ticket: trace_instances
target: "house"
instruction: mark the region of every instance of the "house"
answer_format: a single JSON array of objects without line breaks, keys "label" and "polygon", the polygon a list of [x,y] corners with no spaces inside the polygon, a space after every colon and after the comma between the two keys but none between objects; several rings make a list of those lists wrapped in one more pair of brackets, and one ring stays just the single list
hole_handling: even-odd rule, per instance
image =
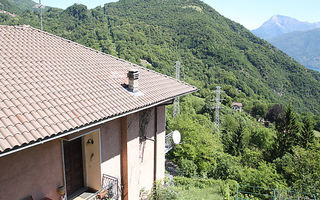
[{"label": "house", "polygon": [[235,111],[240,111],[241,112],[242,111],[242,107],[243,107],[242,103],[234,102],[232,104],[232,109],[237,110]]},{"label": "house", "polygon": [[174,98],[194,92],[196,88],[183,82],[73,42],[28,26],[0,26],[0,199],[36,199],[85,199],[85,196],[113,194],[117,198],[134,200],[138,199],[140,190],[144,189],[150,191],[155,180],[164,179],[165,117],[165,106],[172,103]]},{"label": "house", "polygon": [[4,10],[0,10],[0,14],[6,14],[12,17],[17,17],[17,15],[13,13],[11,13],[9,12]]}]

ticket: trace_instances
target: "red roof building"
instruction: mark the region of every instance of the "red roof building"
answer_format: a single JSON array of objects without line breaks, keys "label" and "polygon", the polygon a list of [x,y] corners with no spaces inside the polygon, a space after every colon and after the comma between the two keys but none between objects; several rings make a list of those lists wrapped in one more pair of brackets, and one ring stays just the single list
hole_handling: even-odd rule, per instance
[{"label": "red roof building", "polygon": [[[135,199],[142,187],[151,189],[153,181],[163,177],[164,167],[165,105],[176,97],[194,92],[197,88],[180,81],[107,54],[92,49],[62,38],[28,26],[0,26],[0,186],[0,194],[3,199],[21,199],[30,196],[37,200],[46,197],[53,199],[60,198],[61,194],[57,193],[57,187],[62,188],[68,198],[72,197],[76,192],[87,189],[97,191],[103,187],[103,177],[115,177],[124,189],[121,194],[123,199]],[[139,73],[132,82],[136,86],[135,91],[130,90],[128,75],[129,70]],[[142,145],[139,139],[142,130],[147,137],[152,138],[156,141],[143,141],[145,150],[141,151]],[[140,169],[144,169],[145,175],[141,173]],[[143,122],[139,119],[148,119]],[[145,157],[142,162],[141,157]]]},{"label": "red roof building", "polygon": [[234,102],[232,104],[232,109],[236,110],[241,112],[242,111],[242,107],[243,107],[242,103]]}]

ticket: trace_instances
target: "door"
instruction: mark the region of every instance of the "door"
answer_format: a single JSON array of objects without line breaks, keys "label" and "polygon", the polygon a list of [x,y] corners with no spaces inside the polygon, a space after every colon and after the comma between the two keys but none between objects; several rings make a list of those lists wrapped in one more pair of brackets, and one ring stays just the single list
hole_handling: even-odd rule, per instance
[{"label": "door", "polygon": [[101,188],[101,177],[100,156],[100,144],[99,129],[88,134],[83,137],[84,143],[85,164],[86,178],[86,186],[92,189],[96,190],[100,190]]},{"label": "door", "polygon": [[72,196],[75,192],[83,188],[84,186],[83,165],[82,145],[82,141],[81,138],[80,138],[70,141],[64,141],[64,159],[65,169],[66,185],[66,189],[68,197]]}]

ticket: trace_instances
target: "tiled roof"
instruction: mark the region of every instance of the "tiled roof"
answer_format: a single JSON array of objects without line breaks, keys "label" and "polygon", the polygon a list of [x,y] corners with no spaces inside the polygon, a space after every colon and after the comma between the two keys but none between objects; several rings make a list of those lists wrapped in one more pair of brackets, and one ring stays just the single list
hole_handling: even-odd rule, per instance
[{"label": "tiled roof", "polygon": [[232,106],[236,106],[241,107],[244,105],[242,103],[234,102],[233,101]]},{"label": "tiled roof", "polygon": [[[7,151],[50,137],[91,124],[95,122],[151,105],[181,95],[196,91],[195,87],[166,76],[103,53],[51,34],[26,26],[0,26],[0,152]],[[139,81],[139,90],[144,94],[140,96],[134,96],[123,86],[127,84],[127,71],[133,68],[138,69],[140,74]]]}]

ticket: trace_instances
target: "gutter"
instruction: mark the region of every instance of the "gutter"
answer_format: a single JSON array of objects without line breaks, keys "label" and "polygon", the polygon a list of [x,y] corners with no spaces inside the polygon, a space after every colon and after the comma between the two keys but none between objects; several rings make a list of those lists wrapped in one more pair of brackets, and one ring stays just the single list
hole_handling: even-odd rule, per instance
[{"label": "gutter", "polygon": [[25,146],[19,146],[18,148],[10,150],[6,152],[4,151],[0,154],[0,158],[7,155],[18,152],[19,151],[27,149],[34,146],[46,143],[59,138],[63,137],[94,127],[105,123],[131,114],[147,109],[153,107],[160,105],[169,101],[175,98],[176,97],[184,96],[192,93],[198,91],[198,89],[196,89],[189,92],[187,92],[177,96],[168,98],[164,100],[151,104],[147,106],[143,107],[133,110],[114,116],[110,118],[103,119],[99,121],[83,126],[67,132],[50,137],[46,139],[43,139],[37,142],[31,143],[33,144],[28,144]]}]

